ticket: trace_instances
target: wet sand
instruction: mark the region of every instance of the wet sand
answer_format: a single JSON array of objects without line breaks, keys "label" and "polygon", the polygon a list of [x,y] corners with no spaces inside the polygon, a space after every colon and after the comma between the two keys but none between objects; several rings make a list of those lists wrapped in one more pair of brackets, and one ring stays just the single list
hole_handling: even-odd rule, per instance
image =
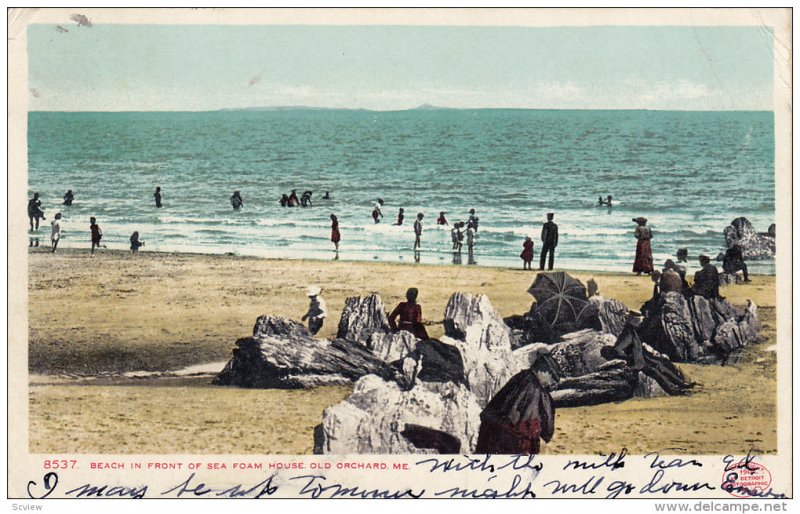
[{"label": "wet sand", "polygon": [[[527,312],[533,299],[526,291],[537,272],[469,266],[439,266],[335,261],[282,260],[206,255],[104,252],[90,260],[87,252],[72,250],[51,255],[40,250],[30,253],[29,275],[30,452],[121,453],[310,453],[313,428],[321,419],[322,409],[347,397],[349,387],[322,388],[308,391],[248,390],[210,386],[211,368],[177,375],[162,373],[227,360],[237,338],[250,335],[256,316],[266,313],[299,319],[308,306],[305,288],[312,283],[321,286],[330,314],[319,336],[332,338],[346,297],[378,291],[389,309],[402,300],[406,288],[418,286],[425,319],[439,322],[451,292],[485,293],[502,316]],[[747,349],[740,362],[726,367],[680,365],[689,378],[702,384],[690,396],[632,400],[618,404],[558,410],[554,440],[545,448],[547,453],[593,453],[615,451],[624,446],[636,454],[673,446],[697,453],[746,453],[752,446],[771,453],[776,450],[776,354],[766,349],[775,344],[775,277],[755,276],[751,285],[723,287],[722,294],[737,305],[749,298],[758,303],[766,342]],[[569,272],[584,281],[594,276],[602,293],[637,309],[652,293],[650,277],[606,273]],[[441,323],[427,327],[432,337],[442,335]]]}]

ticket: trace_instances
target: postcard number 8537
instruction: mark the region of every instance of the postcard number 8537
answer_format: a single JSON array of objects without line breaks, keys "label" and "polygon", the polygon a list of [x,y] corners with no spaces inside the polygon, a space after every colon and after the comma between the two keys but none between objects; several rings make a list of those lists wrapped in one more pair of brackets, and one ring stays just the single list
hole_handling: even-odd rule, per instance
[{"label": "postcard number 8537", "polygon": [[43,465],[44,469],[75,469],[78,460],[69,460],[65,459],[55,460],[57,459],[51,460],[44,460]]}]

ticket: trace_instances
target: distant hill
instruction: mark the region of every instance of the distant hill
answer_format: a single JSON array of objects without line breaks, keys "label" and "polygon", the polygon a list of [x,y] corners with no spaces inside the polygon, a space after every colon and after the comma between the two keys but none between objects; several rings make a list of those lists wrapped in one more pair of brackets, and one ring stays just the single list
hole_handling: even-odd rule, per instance
[{"label": "distant hill", "polygon": [[[299,111],[303,110],[308,111],[340,111],[363,112],[381,112],[376,110],[360,108],[343,108],[321,107],[317,107],[297,105],[291,106],[269,106],[255,107],[227,108],[219,109],[219,111]],[[398,109],[398,111],[421,111],[444,110],[453,110],[453,108],[437,106],[428,103],[424,103],[414,108],[408,109]]]},{"label": "distant hill", "polygon": [[437,106],[426,103],[423,103],[417,107],[409,110],[453,110],[453,108]]},{"label": "distant hill", "polygon": [[223,111],[293,111],[297,110],[318,111],[370,111],[366,109],[338,108],[303,106],[264,106],[262,107],[225,108],[218,110]]}]

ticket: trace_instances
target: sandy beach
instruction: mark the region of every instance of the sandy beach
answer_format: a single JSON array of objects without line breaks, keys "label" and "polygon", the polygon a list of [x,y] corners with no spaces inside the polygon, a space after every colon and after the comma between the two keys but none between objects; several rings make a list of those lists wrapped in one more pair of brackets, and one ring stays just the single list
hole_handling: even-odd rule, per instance
[{"label": "sandy beach", "polygon": [[[84,453],[311,453],[313,426],[321,421],[322,410],[348,396],[349,387],[332,387],[306,391],[246,390],[210,386],[209,372],[228,358],[237,338],[250,335],[257,315],[272,314],[299,320],[307,307],[306,286],[320,285],[330,313],[319,337],[333,337],[345,298],[377,291],[389,309],[402,299],[407,287],[419,287],[424,319],[435,323],[427,327],[432,338],[443,334],[440,322],[448,296],[457,291],[486,294],[502,316],[525,313],[534,299],[526,292],[537,272],[470,266],[440,266],[338,261],[272,260],[243,257],[181,254],[102,252],[92,260],[85,251],[69,250],[52,255],[42,249],[29,254],[29,293],[30,451]],[[736,305],[751,299],[758,305],[765,342],[748,348],[737,362],[725,367],[680,365],[689,378],[700,384],[689,396],[631,400],[623,403],[557,410],[555,435],[545,453],[605,453],[625,447],[636,454],[674,446],[695,453],[746,453],[752,446],[768,453],[776,450],[776,368],[775,337],[775,276],[754,276],[751,284],[723,288],[721,294]],[[594,276],[601,293],[636,309],[652,294],[650,277],[593,272],[569,272],[584,282]],[[162,374],[208,363],[197,373]]]}]

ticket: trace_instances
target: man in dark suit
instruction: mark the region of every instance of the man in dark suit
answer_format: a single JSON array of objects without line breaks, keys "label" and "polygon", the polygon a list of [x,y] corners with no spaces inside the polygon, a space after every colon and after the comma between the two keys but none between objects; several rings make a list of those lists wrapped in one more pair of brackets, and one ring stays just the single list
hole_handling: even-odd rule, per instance
[{"label": "man in dark suit", "polygon": [[549,252],[548,270],[552,270],[554,262],[554,251],[558,243],[558,227],[553,221],[554,213],[547,213],[547,222],[543,224],[541,238],[543,245],[540,255],[540,270],[544,270],[545,263],[545,259]]}]

